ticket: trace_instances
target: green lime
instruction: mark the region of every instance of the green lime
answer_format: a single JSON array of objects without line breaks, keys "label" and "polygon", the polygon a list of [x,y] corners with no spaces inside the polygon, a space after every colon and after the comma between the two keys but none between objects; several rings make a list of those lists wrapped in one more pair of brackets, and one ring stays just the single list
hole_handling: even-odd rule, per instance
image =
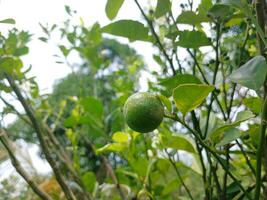
[{"label": "green lime", "polygon": [[130,128],[134,130],[135,131],[143,133],[150,132],[157,128],[159,126],[163,119],[164,115],[164,108],[161,102],[156,95],[146,92],[140,92],[134,94],[129,97],[125,103],[124,108],[124,115],[126,122]]}]

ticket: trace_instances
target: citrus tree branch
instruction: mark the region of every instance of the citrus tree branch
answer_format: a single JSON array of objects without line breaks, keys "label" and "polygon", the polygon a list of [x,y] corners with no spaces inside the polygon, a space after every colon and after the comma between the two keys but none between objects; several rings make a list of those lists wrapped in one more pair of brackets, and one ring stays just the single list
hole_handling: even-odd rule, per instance
[{"label": "citrus tree branch", "polygon": [[35,131],[40,142],[41,147],[44,153],[47,160],[52,168],[56,178],[58,182],[65,194],[67,199],[70,200],[74,200],[76,199],[74,195],[71,190],[66,183],[60,170],[58,167],[58,163],[53,159],[52,154],[52,153],[48,147],[48,143],[47,139],[44,134],[44,131],[41,126],[34,114],[33,110],[30,105],[23,96],[20,90],[14,80],[9,74],[6,73],[4,74],[10,86],[13,90],[24,109],[32,124]]},{"label": "citrus tree branch", "polygon": [[161,50],[164,56],[168,62],[170,66],[173,73],[174,74],[176,74],[176,71],[174,67],[172,59],[169,57],[163,45],[160,40],[160,39],[155,30],[152,22],[146,15],[144,11],[140,5],[138,1],[139,0],[134,0],[142,15],[148,24],[152,33],[152,34],[156,41],[160,50]]},{"label": "citrus tree branch", "polygon": [[[267,92],[267,86],[266,88],[267,83],[267,79],[266,78],[263,86],[264,88],[264,98],[262,106],[261,122],[260,129],[260,137],[256,158],[257,162],[256,169],[256,182],[255,195],[254,199],[256,200],[260,199],[261,178],[262,158],[262,152],[265,151],[266,153],[266,137],[267,117],[267,100],[266,96]],[[264,7],[265,3],[264,0],[256,0],[255,4],[257,21],[259,28],[263,33],[264,34],[264,38],[262,38],[260,34],[262,34],[261,32],[257,31],[258,37],[258,41],[260,52],[260,54],[266,57],[265,53],[265,49],[266,45],[264,42],[265,42],[265,35],[263,31],[265,27],[265,19],[264,15],[265,15]]]},{"label": "citrus tree branch", "polygon": [[43,200],[52,200],[52,198],[39,187],[37,183],[33,180],[23,168],[18,160],[15,155],[15,154],[12,149],[12,145],[8,138],[3,130],[0,130],[0,140],[4,147],[8,153],[10,159],[13,166],[16,170],[23,178],[29,185],[34,192]]}]

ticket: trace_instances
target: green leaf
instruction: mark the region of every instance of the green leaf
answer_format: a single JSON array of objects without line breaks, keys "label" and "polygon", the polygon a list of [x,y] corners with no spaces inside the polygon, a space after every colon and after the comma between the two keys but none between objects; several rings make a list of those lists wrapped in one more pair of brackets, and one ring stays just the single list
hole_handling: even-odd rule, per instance
[{"label": "green leaf", "polygon": [[262,56],[256,56],[247,62],[239,68],[237,70],[233,71],[229,78],[231,81],[237,83],[250,89],[252,89],[258,91],[262,86],[264,82],[266,75],[267,70],[267,66],[265,58]]},{"label": "green leaf", "polygon": [[130,141],[130,135],[126,133],[122,132],[117,132],[113,134],[112,139],[114,142],[121,143],[126,143]]},{"label": "green leaf", "polygon": [[23,65],[22,61],[18,58],[14,57],[4,57],[0,59],[0,71],[2,71],[2,70],[8,73],[19,72],[19,71],[22,67]]},{"label": "green leaf", "polygon": [[82,180],[88,192],[92,193],[95,187],[96,181],[96,177],[94,173],[92,172],[87,172],[82,176]]},{"label": "green leaf", "polygon": [[175,76],[162,79],[160,79],[160,82],[158,84],[164,87],[164,94],[169,97],[170,95],[171,97],[172,93],[173,89],[177,87],[182,84],[192,83],[197,84],[201,84],[201,82],[196,76],[188,74],[180,74]]},{"label": "green leaf", "polygon": [[62,53],[65,57],[69,54],[70,50],[68,49],[63,45],[59,45],[59,47]]},{"label": "green leaf", "polygon": [[238,114],[235,121],[231,124],[227,124],[220,127],[211,132],[210,137],[210,138],[217,146],[222,145],[224,145],[234,140],[240,136],[240,134],[235,130],[232,129],[238,126],[243,122],[254,117],[253,113],[252,113],[249,111],[242,111],[238,113]]},{"label": "green leaf", "polygon": [[121,152],[127,148],[127,144],[123,143],[110,143],[112,144],[108,144],[96,150],[96,154],[97,153],[111,152],[109,151],[113,152]]},{"label": "green leaf", "polygon": [[155,14],[155,17],[158,18],[164,15],[171,10],[171,4],[170,0],[158,0],[157,3]]},{"label": "green leaf", "polygon": [[125,0],[108,0],[106,5],[105,10],[107,17],[111,20],[112,20],[117,16],[118,12],[122,5],[124,1]]},{"label": "green leaf", "polygon": [[111,34],[117,36],[125,37],[129,39],[131,41],[141,40],[144,41],[148,41],[148,28],[145,27],[144,24],[141,23],[137,21],[129,20],[120,20],[113,23],[107,25],[102,28],[102,32]]},{"label": "green leaf", "polygon": [[241,135],[240,131],[236,128],[230,128],[225,130],[222,138],[218,144],[216,144],[217,147],[226,145],[227,144],[228,144],[241,136]]},{"label": "green leaf", "polygon": [[250,98],[245,98],[243,101],[244,105],[252,111],[253,113],[258,114],[261,112],[262,102],[261,98],[257,97],[248,97]]},{"label": "green leaf", "polygon": [[204,32],[198,31],[190,31],[186,30],[184,31],[180,31],[179,34],[179,41],[175,43],[178,47],[179,46],[186,48],[191,48],[196,49],[203,46],[207,46],[211,45],[210,39],[208,38]]},{"label": "green leaf", "polygon": [[193,110],[201,104],[208,95],[210,92],[214,90],[214,86],[201,84],[182,84],[173,90],[173,98],[177,107],[183,114],[184,115],[188,112]]},{"label": "green leaf", "polygon": [[81,98],[80,103],[83,107],[85,111],[89,113],[89,114],[99,118],[102,118],[104,109],[101,101],[95,98],[91,97],[87,97],[82,99]]},{"label": "green leaf", "polygon": [[172,112],[172,105],[170,100],[165,96],[160,94],[161,95],[157,95],[158,97],[161,101],[166,107],[169,112]]},{"label": "green leaf", "polygon": [[29,50],[29,48],[25,46],[26,47],[22,47],[15,50],[14,55],[15,56],[20,56],[28,54]]},{"label": "green leaf", "polygon": [[178,16],[177,21],[177,23],[184,24],[197,25],[203,22],[208,22],[209,20],[208,18],[204,16],[198,15],[194,12],[192,11],[184,11]]},{"label": "green leaf", "polygon": [[213,19],[217,21],[222,21],[226,18],[227,18],[230,13],[231,13],[230,6],[222,4],[216,4],[212,6],[208,12],[208,16],[209,16]]},{"label": "green leaf", "polygon": [[190,153],[195,153],[195,150],[191,142],[185,137],[181,135],[174,135],[167,133],[168,134],[164,133],[160,135],[161,141],[161,145],[162,143],[163,148],[172,148],[178,150],[182,150],[186,151]]},{"label": "green leaf", "polygon": [[14,19],[10,18],[7,19],[1,20],[0,19],[0,23],[14,24],[16,23]]}]

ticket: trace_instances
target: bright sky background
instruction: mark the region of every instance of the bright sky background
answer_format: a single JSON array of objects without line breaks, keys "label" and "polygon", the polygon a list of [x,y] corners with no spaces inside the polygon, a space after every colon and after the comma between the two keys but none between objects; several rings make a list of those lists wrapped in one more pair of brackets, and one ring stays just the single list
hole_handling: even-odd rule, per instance
[{"label": "bright sky background", "polygon": [[[26,67],[27,66],[32,65],[32,75],[36,76],[38,84],[43,92],[50,92],[54,81],[65,76],[70,72],[69,68],[63,64],[55,64],[56,58],[52,55],[60,53],[58,48],[54,45],[48,44],[36,39],[44,35],[38,23],[47,24],[60,24],[66,19],[67,15],[65,12],[64,5],[69,5],[72,9],[77,10],[77,15],[82,17],[88,26],[98,21],[102,26],[111,23],[105,14],[105,8],[106,0],[47,0],[43,1],[37,0],[0,0],[0,20],[8,18],[14,18],[16,21],[16,26],[12,25],[0,24],[0,31],[4,32],[13,27],[27,31],[34,34],[29,46],[30,48],[30,53],[22,58]],[[133,0],[125,0],[125,1],[116,19],[133,19],[140,20],[140,13]],[[133,47],[144,57],[151,69],[157,69],[157,66],[152,57],[154,50],[148,43],[140,42],[135,42],[130,44]],[[34,165],[40,173],[45,173],[49,171],[50,167],[37,157],[38,146],[30,146],[21,145],[27,148]],[[5,162],[0,168],[0,174],[4,174],[3,178],[14,172],[14,170],[9,162]],[[173,6],[173,10],[179,13],[179,5],[182,1],[178,0],[176,2]],[[120,41],[124,43],[128,43],[128,40],[120,38]],[[151,0],[149,4],[156,5],[156,0]],[[139,0],[140,3],[145,3],[148,1]]]}]

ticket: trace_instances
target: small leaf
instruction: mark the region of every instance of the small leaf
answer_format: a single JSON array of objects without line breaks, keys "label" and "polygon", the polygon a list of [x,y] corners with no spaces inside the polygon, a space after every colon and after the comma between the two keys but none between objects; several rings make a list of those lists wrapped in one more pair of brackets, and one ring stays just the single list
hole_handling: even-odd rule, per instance
[{"label": "small leaf", "polygon": [[161,143],[164,149],[165,148],[172,148],[178,150],[182,150],[186,151],[190,153],[195,153],[195,150],[191,142],[186,138],[180,135],[177,135],[167,134],[164,133],[160,135],[161,137]]},{"label": "small leaf", "polygon": [[197,25],[203,22],[207,22],[210,21],[207,17],[198,15],[195,12],[191,11],[184,11],[178,16],[177,21],[177,23],[184,24]]},{"label": "small leaf", "polygon": [[144,41],[148,41],[148,28],[145,27],[144,24],[141,23],[137,21],[129,20],[120,20],[113,23],[107,25],[102,28],[102,32],[111,34],[117,36],[125,37],[129,39],[131,41],[141,40]]},{"label": "small leaf", "polygon": [[96,150],[96,153],[102,153],[111,151],[112,152],[121,152],[127,148],[127,145],[124,143],[110,143],[112,144],[108,144],[103,147],[100,148]]},{"label": "small leaf", "polygon": [[208,95],[210,92],[214,90],[214,86],[209,85],[197,84],[182,84],[173,90],[173,98],[177,107],[183,114],[184,115],[188,112],[193,110],[201,104]]},{"label": "small leaf", "polygon": [[157,3],[155,14],[155,17],[158,18],[164,15],[169,11],[171,10],[171,4],[170,0],[158,0]]},{"label": "small leaf", "polygon": [[256,56],[247,62],[239,68],[237,70],[233,71],[229,78],[232,81],[253,90],[259,90],[262,86],[264,82],[266,75],[267,70],[267,66],[265,58],[262,56]]},{"label": "small leaf", "polygon": [[214,5],[210,8],[210,9],[208,13],[208,17],[209,16],[213,19],[217,21],[221,21],[220,22],[224,20],[231,12],[230,7],[228,5],[220,4],[216,4]]},{"label": "small leaf", "polygon": [[0,23],[13,24],[15,24],[16,23],[14,19],[10,18],[2,20],[0,20]]},{"label": "small leaf", "polygon": [[243,101],[244,105],[252,111],[253,113],[258,114],[261,112],[262,101],[261,98],[257,97],[248,97],[250,98],[245,98]]},{"label": "small leaf", "polygon": [[169,112],[171,113],[172,111],[172,105],[170,100],[165,96],[160,94],[161,95],[157,95],[158,97],[161,101],[166,107]]},{"label": "small leaf", "polygon": [[0,71],[3,70],[8,73],[19,72],[19,71],[22,67],[23,65],[22,61],[18,58],[14,57],[4,57],[0,59]]},{"label": "small leaf", "polygon": [[82,176],[82,180],[88,192],[92,193],[94,189],[96,182],[96,177],[94,173],[92,172],[87,172]]},{"label": "small leaf", "polygon": [[186,30],[184,31],[180,31],[179,34],[179,41],[175,43],[178,47],[179,46],[186,48],[191,48],[196,49],[203,46],[207,46],[211,45],[210,39],[208,38],[204,32],[198,31],[190,31]]},{"label": "small leaf", "polygon": [[113,134],[112,139],[114,142],[121,143],[125,143],[129,142],[130,138],[129,134],[121,132],[117,132]]},{"label": "small leaf", "polygon": [[118,12],[122,5],[124,1],[125,0],[108,0],[106,5],[105,10],[107,17],[111,20],[112,20],[117,16]]},{"label": "small leaf", "polygon": [[[226,124],[216,129],[210,134],[210,138],[215,144],[219,145],[223,145],[232,141],[239,137],[241,135],[235,130],[232,129],[238,126],[243,122],[254,117],[254,115],[249,111],[242,111],[238,113],[238,114],[235,121],[231,124]],[[234,136],[231,136],[232,135]]]},{"label": "small leaf", "polygon": [[226,129],[224,132],[223,137],[217,145],[216,143],[216,147],[223,146],[230,143],[231,142],[235,140],[241,136],[241,135],[240,131],[236,128],[228,128],[230,129]]}]

